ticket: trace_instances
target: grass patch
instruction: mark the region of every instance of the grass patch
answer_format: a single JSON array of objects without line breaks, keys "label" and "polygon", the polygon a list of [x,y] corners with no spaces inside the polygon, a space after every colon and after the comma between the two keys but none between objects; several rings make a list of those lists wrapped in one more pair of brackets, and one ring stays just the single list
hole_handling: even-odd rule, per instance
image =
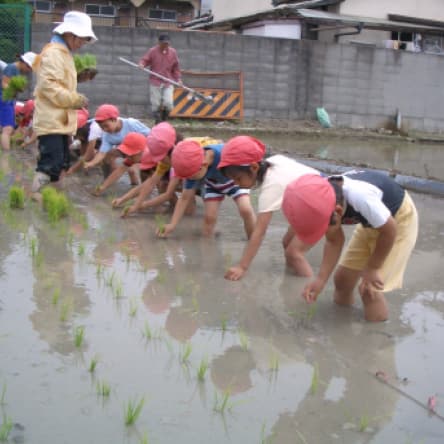
[{"label": "grass patch", "polygon": [[17,186],[18,185],[14,185],[10,187],[8,196],[9,206],[10,208],[15,209],[23,209],[25,204],[25,195],[23,187]]}]

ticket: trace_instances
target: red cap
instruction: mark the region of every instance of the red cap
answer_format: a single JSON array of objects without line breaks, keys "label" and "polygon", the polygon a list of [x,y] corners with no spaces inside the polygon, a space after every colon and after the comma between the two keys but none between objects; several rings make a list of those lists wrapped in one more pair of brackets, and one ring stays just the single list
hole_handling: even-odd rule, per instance
[{"label": "red cap", "polygon": [[15,115],[20,114],[24,114],[24,104],[20,102],[16,102],[15,105],[14,109],[15,111]]},{"label": "red cap", "polygon": [[261,161],[264,157],[266,149],[265,145],[256,138],[248,136],[236,136],[227,141],[222,150],[221,155],[221,159],[217,167],[220,168],[231,165],[248,165],[252,163]]},{"label": "red cap", "polygon": [[26,117],[30,117],[34,110],[34,100],[30,99],[24,103],[23,110],[23,112]]},{"label": "red cap", "polygon": [[174,149],[172,155],[172,166],[177,177],[184,179],[191,177],[199,171],[204,161],[204,151],[198,142],[190,140],[185,140],[178,143]]},{"label": "red cap", "polygon": [[306,174],[292,182],[286,187],[283,198],[282,207],[283,212],[298,238],[307,244],[314,244],[319,241],[326,232],[328,228],[331,217],[336,205],[336,196],[333,188],[327,179],[318,175],[310,174]]},{"label": "red cap", "polygon": [[176,140],[176,132],[173,126],[167,122],[161,122],[153,127],[148,137],[148,145],[153,159],[157,162],[161,161],[165,157],[169,151],[174,145]]},{"label": "red cap", "polygon": [[89,112],[87,109],[83,108],[78,110],[77,111],[77,129],[79,129],[83,127],[87,123],[89,116]]},{"label": "red cap", "polygon": [[129,132],[124,138],[122,142],[118,147],[121,152],[128,156],[132,156],[141,152],[147,147],[147,138],[143,134],[134,132]]},{"label": "red cap", "polygon": [[103,104],[98,107],[95,114],[95,119],[97,122],[101,122],[110,119],[117,119],[119,116],[119,111],[117,107],[111,104]]}]

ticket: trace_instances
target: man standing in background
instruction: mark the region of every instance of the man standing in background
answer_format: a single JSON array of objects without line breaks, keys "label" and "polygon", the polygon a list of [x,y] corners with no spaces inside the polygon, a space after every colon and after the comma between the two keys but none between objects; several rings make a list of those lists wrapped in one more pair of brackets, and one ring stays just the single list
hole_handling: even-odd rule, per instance
[{"label": "man standing in background", "polygon": [[[181,76],[178,56],[176,50],[169,45],[170,40],[169,36],[165,34],[161,34],[158,38],[158,44],[148,50],[139,62],[139,67],[142,68],[148,67],[152,71],[176,82],[181,84]],[[150,75],[149,81],[150,85],[150,99],[153,116],[156,124],[167,119],[173,107],[173,94],[174,88],[172,84],[160,79],[154,75]]]}]

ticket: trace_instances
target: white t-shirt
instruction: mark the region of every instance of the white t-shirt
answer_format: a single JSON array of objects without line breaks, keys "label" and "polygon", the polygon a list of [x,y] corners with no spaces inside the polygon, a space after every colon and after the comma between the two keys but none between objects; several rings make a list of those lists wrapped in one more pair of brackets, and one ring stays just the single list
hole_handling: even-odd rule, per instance
[{"label": "white t-shirt", "polygon": [[[349,178],[345,175],[343,175],[343,187],[342,187],[345,205],[349,204],[366,219],[371,226],[375,228],[378,228],[385,224],[391,215],[390,211],[382,201],[383,195],[383,191],[379,188],[372,184],[364,181]],[[343,210],[346,211],[346,206]]]},{"label": "white t-shirt", "polygon": [[88,140],[88,142],[99,139],[101,139],[103,131],[95,120],[94,119],[91,123],[89,131]]},{"label": "white t-shirt", "polygon": [[277,211],[280,210],[285,189],[287,185],[305,174],[320,174],[319,171],[298,162],[284,155],[275,155],[265,159],[270,165],[265,173],[264,180],[261,186],[258,201],[258,213]]}]

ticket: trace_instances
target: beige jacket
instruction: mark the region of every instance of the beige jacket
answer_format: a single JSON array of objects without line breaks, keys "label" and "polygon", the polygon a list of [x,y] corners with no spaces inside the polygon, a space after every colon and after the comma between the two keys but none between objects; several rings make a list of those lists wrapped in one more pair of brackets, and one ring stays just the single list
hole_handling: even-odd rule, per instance
[{"label": "beige jacket", "polygon": [[76,109],[81,108],[84,99],[77,91],[77,75],[72,55],[68,48],[58,43],[50,43],[45,46],[33,65],[33,69],[36,74],[36,86],[34,91],[35,101],[35,108],[33,118],[33,127],[37,135],[60,134],[71,135],[75,133],[77,128],[77,114]]}]

